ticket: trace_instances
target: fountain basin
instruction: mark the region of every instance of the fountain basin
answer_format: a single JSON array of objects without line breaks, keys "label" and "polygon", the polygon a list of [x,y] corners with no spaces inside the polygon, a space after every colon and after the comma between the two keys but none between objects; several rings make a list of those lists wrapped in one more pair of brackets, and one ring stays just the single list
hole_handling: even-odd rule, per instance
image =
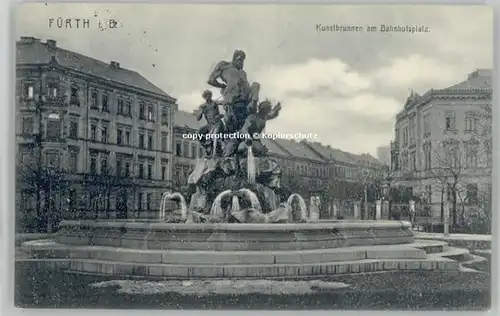
[{"label": "fountain basin", "polygon": [[438,254],[446,252],[447,243],[415,240],[409,223],[397,221],[321,221],[296,224],[175,224],[156,221],[101,221],[86,220],[82,221],[63,221],[57,234],[50,240],[27,241],[20,247],[41,267],[79,273],[126,277],[163,278],[247,278],[264,277],[291,278],[350,273],[399,270],[459,270],[459,263]]},{"label": "fountain basin", "polygon": [[306,250],[339,248],[357,246],[407,244],[414,241],[410,223],[399,221],[332,221],[292,224],[230,224],[226,223],[214,224],[210,223],[196,224],[183,223],[179,224],[165,223],[156,221],[146,222],[87,220],[83,221],[65,221],[61,222],[59,231],[54,240],[60,244],[69,245],[105,246],[138,249],[239,251],[284,250]]}]

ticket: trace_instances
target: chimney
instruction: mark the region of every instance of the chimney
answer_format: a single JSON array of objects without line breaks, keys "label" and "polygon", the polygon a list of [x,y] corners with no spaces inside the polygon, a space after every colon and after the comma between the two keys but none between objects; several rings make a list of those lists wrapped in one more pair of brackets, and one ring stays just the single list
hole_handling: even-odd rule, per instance
[{"label": "chimney", "polygon": [[115,61],[111,61],[110,64],[111,67],[117,69],[121,68],[120,67],[120,64],[119,63]]},{"label": "chimney", "polygon": [[56,41],[51,39],[47,39],[46,41],[46,45],[51,48],[55,48],[57,47],[57,43]]},{"label": "chimney", "polygon": [[40,40],[40,39],[33,37],[21,37],[20,43],[23,44],[33,44],[41,41]]}]

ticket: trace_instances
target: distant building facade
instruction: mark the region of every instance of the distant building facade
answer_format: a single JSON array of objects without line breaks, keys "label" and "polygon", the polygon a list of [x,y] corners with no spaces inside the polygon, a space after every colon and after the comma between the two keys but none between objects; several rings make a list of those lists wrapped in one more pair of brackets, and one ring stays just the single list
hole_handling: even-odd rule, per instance
[{"label": "distant building facade", "polygon": [[492,142],[491,131],[492,71],[487,69],[479,69],[468,75],[467,80],[445,89],[432,89],[421,96],[413,92],[408,98],[403,109],[397,116],[395,126],[395,138],[391,145],[391,165],[394,175],[394,184],[410,188],[414,195],[420,198],[430,206],[430,217],[440,220],[443,216],[443,204],[448,201],[453,205],[455,221],[459,220],[461,216],[479,210],[482,196],[487,197],[491,189]]},{"label": "distant building facade", "polygon": [[52,39],[44,42],[32,37],[24,37],[17,42],[16,79],[16,129],[18,184],[16,192],[19,203],[18,223],[26,223],[36,216],[39,225],[54,225],[62,218],[86,218],[94,216],[115,218],[140,217],[154,217],[159,206],[161,192],[172,186],[172,154],[173,114],[176,100],[135,72],[121,67],[118,62],[105,63],[61,48]]},{"label": "distant building facade", "polygon": [[389,146],[378,146],[376,152],[377,150],[377,157],[376,157],[383,165],[390,166],[391,160],[391,147]]}]

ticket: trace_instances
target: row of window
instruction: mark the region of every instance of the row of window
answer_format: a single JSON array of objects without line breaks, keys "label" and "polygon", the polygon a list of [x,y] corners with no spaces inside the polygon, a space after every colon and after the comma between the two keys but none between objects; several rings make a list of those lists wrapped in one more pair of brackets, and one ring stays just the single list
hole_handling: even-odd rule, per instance
[{"label": "row of window", "polygon": [[[113,176],[128,178],[135,175],[139,179],[145,179],[154,180],[154,159],[143,159],[135,163],[135,168],[131,158],[124,158],[117,156],[115,160],[115,167],[111,166],[109,162],[110,161],[109,154],[105,153],[90,152],[89,173],[95,175],[115,175]],[[59,151],[55,150],[47,150],[45,153],[45,160],[48,167],[56,169],[61,169],[61,155]],[[76,150],[70,150],[67,163],[67,171],[71,173],[79,173],[78,163],[79,159],[79,152]],[[33,154],[29,151],[23,151],[21,159],[24,166],[33,166]],[[160,179],[164,181],[167,180],[168,164],[168,159],[161,159]]]},{"label": "row of window", "polygon": [[[456,145],[452,145],[445,148],[445,152],[444,161],[439,161],[438,165],[451,168],[478,168],[478,158],[479,154],[477,145],[466,145],[465,156],[461,158],[461,153]],[[412,152],[410,153],[403,153],[401,157],[402,163],[402,169],[410,171],[418,171],[417,165],[416,152]],[[424,171],[432,169],[432,152],[430,143],[423,146],[423,155],[422,166]],[[487,152],[486,156],[488,167],[491,163],[491,153]],[[396,160],[396,170],[399,170],[398,162]]]},{"label": "row of window", "polygon": [[[90,140],[103,143],[109,143],[110,135],[108,122],[103,121],[100,125],[96,122],[91,124],[90,129]],[[60,120],[56,119],[48,119],[46,129],[46,138],[49,140],[56,140],[61,138],[61,130],[62,124]],[[142,149],[155,150],[154,141],[154,131],[138,131],[138,148]],[[128,126],[117,127],[116,140],[116,145],[132,146],[131,135],[132,127]],[[24,135],[32,135],[34,131],[34,119],[31,115],[23,118],[22,123],[22,131]],[[74,139],[79,139],[79,126],[77,118],[72,118],[69,123],[69,138]],[[167,152],[168,148],[168,134],[163,131],[161,139],[161,151]]]},{"label": "row of window", "polygon": [[[409,119],[409,125],[402,128],[402,137],[401,141],[404,147],[410,145],[408,144],[413,144],[416,139],[416,129],[415,116]],[[480,119],[477,113],[470,112],[465,115],[465,132],[473,132],[478,131],[480,123]],[[456,131],[455,113],[450,111],[451,112],[446,112],[445,117],[444,127],[445,131]],[[430,114],[423,115],[423,137],[425,138],[431,135],[430,121]],[[396,140],[400,140],[399,137],[399,130],[396,130]]]},{"label": "row of window", "polygon": [[[95,90],[91,92],[90,105],[90,109],[99,110],[103,112],[110,113],[110,97],[108,93],[99,93]],[[155,115],[155,108],[154,104],[147,104],[143,101],[139,101],[139,119],[153,122],[156,120]],[[122,97],[117,97],[116,106],[116,114],[128,117],[132,117],[132,102],[130,99]],[[80,94],[77,86],[73,85],[70,89],[70,105],[80,106]],[[24,92],[24,97],[29,100],[34,99],[35,95],[34,91],[35,91],[33,82],[25,85]],[[57,98],[59,94],[58,92],[59,88],[56,83],[49,83],[49,98]],[[161,125],[168,125],[169,113],[168,107],[163,106],[161,110]]]}]

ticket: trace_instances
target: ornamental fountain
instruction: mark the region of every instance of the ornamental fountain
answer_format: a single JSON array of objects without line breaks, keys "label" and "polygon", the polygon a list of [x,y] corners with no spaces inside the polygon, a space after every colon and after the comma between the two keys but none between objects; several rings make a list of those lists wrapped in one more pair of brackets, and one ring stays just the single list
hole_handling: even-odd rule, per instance
[{"label": "ornamental fountain", "polygon": [[[281,110],[281,104],[272,105],[268,100],[259,101],[259,83],[249,84],[243,66],[246,55],[243,51],[236,50],[232,62],[220,61],[209,77],[208,84],[221,89],[223,102],[212,100],[212,93],[208,90],[203,93],[204,102],[198,110],[198,120],[205,118],[207,122],[197,133],[205,152],[189,178],[189,190],[186,196],[176,192],[163,192],[161,199],[158,220],[129,221],[101,220],[61,221],[58,234],[52,240],[25,242],[22,247],[37,258],[57,258],[57,268],[74,272],[121,276],[138,276],[154,278],[233,277],[294,277],[402,269],[459,269],[459,263],[437,254],[446,252],[446,243],[415,241],[409,222],[392,221],[311,220],[305,201],[299,194],[287,192],[281,184],[281,171],[278,163],[267,155],[267,149],[259,139],[268,121],[276,118]],[[175,201],[178,206],[175,210],[167,211],[168,201]],[[224,109],[224,115],[218,110],[221,105]]]}]

